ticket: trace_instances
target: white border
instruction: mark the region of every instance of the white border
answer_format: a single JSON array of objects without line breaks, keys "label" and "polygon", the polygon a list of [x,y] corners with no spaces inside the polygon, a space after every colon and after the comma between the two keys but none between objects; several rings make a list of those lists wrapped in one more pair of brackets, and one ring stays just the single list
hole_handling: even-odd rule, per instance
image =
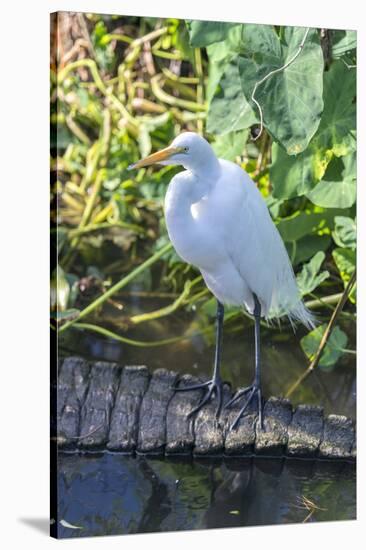
[{"label": "white border", "polygon": [[[188,545],[204,544],[213,549],[224,543],[244,548],[268,546],[274,548],[293,547],[297,549],[317,548],[325,544],[335,550],[358,545],[358,538],[364,534],[365,500],[362,488],[358,493],[358,521],[323,524],[231,529],[133,536],[92,538],[57,542],[23,521],[27,518],[48,518],[48,379],[48,119],[48,76],[49,12],[59,10],[167,16],[262,23],[273,23],[334,28],[352,28],[358,30],[359,137],[358,234],[359,241],[358,268],[358,307],[359,313],[358,336],[365,334],[365,264],[361,248],[365,249],[365,169],[364,165],[365,133],[361,120],[365,120],[365,26],[361,27],[362,3],[355,0],[344,2],[309,0],[305,2],[261,0],[257,2],[230,0],[219,2],[144,0],[109,0],[26,2],[16,0],[2,6],[1,75],[1,188],[0,230],[1,240],[1,367],[0,388],[3,426],[2,430],[1,541],[4,548],[26,547],[47,548],[54,544],[67,544],[68,548],[118,547],[139,549],[149,547],[186,549]],[[364,456],[362,443],[365,421],[363,399],[366,363],[364,339],[359,337],[358,378],[359,411],[358,457]],[[359,461],[358,487],[366,487],[361,457]]]}]

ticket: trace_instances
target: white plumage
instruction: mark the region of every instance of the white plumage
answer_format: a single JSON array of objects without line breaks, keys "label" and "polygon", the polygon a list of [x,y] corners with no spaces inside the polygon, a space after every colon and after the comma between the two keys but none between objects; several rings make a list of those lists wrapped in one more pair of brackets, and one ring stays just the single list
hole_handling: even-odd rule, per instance
[{"label": "white plumage", "polygon": [[136,163],[130,168],[140,168],[154,163],[183,165],[186,170],[176,175],[170,182],[165,199],[165,216],[169,236],[177,252],[183,260],[197,267],[201,272],[206,284],[217,299],[216,347],[212,379],[192,386],[174,388],[178,391],[205,390],[205,394],[198,405],[190,414],[197,412],[216,394],[218,402],[217,413],[219,416],[223,400],[223,384],[220,373],[220,363],[222,343],[222,332],[225,304],[244,306],[255,317],[255,376],[252,384],[240,391],[225,404],[226,408],[246,395],[246,400],[230,428],[235,429],[252,399],[257,399],[259,427],[262,426],[262,401],[260,369],[260,317],[275,318],[287,315],[291,321],[299,321],[309,328],[314,326],[313,318],[302,302],[290,260],[280,235],[271,218],[265,202],[257,188],[246,172],[234,163],[217,158],[207,141],[195,133],[187,132],[178,136],[170,146]]},{"label": "white plumage", "polygon": [[169,236],[179,256],[185,261],[197,267],[202,274],[206,284],[219,301],[225,304],[244,305],[249,312],[253,313],[254,304],[253,293],[257,295],[261,305],[263,317],[270,318],[287,315],[291,321],[300,321],[308,327],[313,326],[312,316],[302,303],[293,270],[283,241],[271,218],[265,202],[256,186],[247,173],[236,164],[216,157],[210,145],[197,134],[187,132],[180,135],[172,142],[172,147],[187,147],[189,152],[174,156],[165,163],[181,163],[188,169],[174,176],[169,185],[165,200],[165,215]]}]

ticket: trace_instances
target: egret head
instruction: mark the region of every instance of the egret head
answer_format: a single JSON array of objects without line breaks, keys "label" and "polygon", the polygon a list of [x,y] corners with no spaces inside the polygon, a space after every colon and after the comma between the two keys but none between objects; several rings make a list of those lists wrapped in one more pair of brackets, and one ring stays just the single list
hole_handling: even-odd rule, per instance
[{"label": "egret head", "polygon": [[209,143],[201,136],[193,132],[184,132],[174,139],[170,146],[147,157],[129,166],[129,169],[140,168],[154,164],[171,165],[181,165],[187,169],[198,170],[209,163],[215,165],[218,161]]}]

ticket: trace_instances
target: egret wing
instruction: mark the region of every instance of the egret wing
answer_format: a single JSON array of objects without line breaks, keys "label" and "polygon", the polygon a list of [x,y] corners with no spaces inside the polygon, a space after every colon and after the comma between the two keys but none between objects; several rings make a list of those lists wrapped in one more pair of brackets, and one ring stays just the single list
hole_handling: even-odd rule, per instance
[{"label": "egret wing", "polygon": [[[230,232],[226,236],[230,258],[252,292],[256,294],[261,303],[263,313],[266,317],[279,316],[291,312],[300,299],[292,266],[282,239],[275,225],[272,220],[264,200],[252,180],[244,172],[245,178],[242,184],[242,191],[240,200],[236,199],[237,204],[235,209],[236,215],[230,225]],[[248,307],[252,311],[254,301]]]}]

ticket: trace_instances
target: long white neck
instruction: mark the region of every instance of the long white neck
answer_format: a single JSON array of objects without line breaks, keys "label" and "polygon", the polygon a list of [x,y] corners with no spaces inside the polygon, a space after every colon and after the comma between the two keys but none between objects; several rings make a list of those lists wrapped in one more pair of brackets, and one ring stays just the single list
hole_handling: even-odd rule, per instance
[{"label": "long white neck", "polygon": [[169,184],[165,199],[165,219],[169,237],[179,255],[186,261],[193,263],[191,256],[192,250],[197,239],[197,224],[195,219],[192,214],[192,205],[196,204],[211,192],[215,185],[216,178],[204,179],[198,177],[190,171],[186,170],[176,175]]},{"label": "long white neck", "polygon": [[165,213],[168,223],[173,221],[175,225],[181,221],[185,223],[191,220],[192,216],[191,211],[191,206],[201,200],[211,192],[218,178],[220,165],[215,157],[215,162],[206,167],[206,170],[202,170],[200,166],[199,170],[194,169],[186,170],[176,175],[169,184],[165,199]]},{"label": "long white neck", "polygon": [[211,178],[217,177],[217,174],[220,170],[220,165],[219,161],[211,147],[207,142],[204,142],[204,146],[202,154],[198,154],[187,156],[187,160],[182,160],[182,164],[186,169],[190,171],[200,180],[213,179]]}]

